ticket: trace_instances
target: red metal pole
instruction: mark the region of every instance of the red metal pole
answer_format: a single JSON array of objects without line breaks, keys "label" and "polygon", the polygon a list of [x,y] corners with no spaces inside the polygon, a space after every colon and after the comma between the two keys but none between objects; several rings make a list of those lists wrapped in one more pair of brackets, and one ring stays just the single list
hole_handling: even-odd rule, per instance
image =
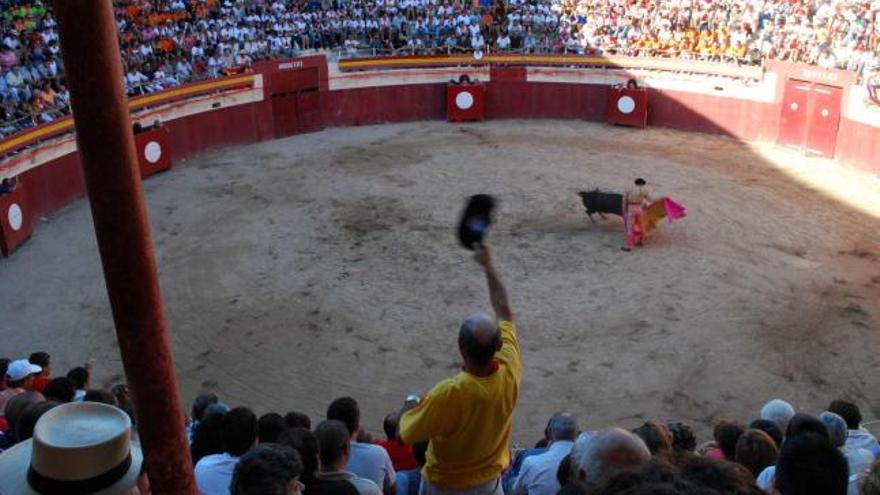
[{"label": "red metal pole", "polygon": [[183,495],[196,494],[191,459],[185,433],[174,367],[164,319],[162,303],[126,95],[114,13],[111,0],[54,0],[53,5],[58,25],[66,76],[70,89],[78,144],[121,355],[137,414],[138,429],[153,493]]}]

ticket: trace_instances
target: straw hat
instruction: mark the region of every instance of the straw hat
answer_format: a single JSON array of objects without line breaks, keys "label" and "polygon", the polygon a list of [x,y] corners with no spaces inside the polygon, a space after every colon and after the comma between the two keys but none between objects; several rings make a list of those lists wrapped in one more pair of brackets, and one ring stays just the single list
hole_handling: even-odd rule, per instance
[{"label": "straw hat", "polygon": [[140,445],[131,443],[131,422],[127,414],[114,406],[90,402],[75,402],[59,406],[45,413],[37,422],[32,439],[21,443],[0,454],[0,494],[124,495],[135,486],[140,475],[143,459]]}]

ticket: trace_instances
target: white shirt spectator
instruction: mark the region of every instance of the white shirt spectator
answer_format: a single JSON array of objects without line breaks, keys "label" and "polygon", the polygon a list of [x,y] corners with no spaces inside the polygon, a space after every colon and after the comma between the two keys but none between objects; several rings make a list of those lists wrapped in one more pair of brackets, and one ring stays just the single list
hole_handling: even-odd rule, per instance
[{"label": "white shirt spectator", "polygon": [[861,448],[857,449],[848,449],[842,446],[841,451],[846,457],[849,467],[849,475],[848,495],[858,495],[858,489],[860,481],[870,469],[875,460],[874,456],[870,451]]},{"label": "white shirt spectator", "polygon": [[350,455],[346,470],[360,477],[371,481],[383,489],[394,484],[396,479],[396,474],[387,451],[382,447],[375,445],[356,442],[351,442],[351,446]]},{"label": "white shirt spectator", "polygon": [[136,86],[140,84],[149,80],[149,78],[139,71],[135,70],[136,71],[131,71],[127,74],[126,79],[130,86]]},{"label": "white shirt spectator", "polygon": [[845,446],[846,450],[865,449],[872,453],[877,451],[880,447],[876,438],[864,428],[860,428],[855,430],[848,430],[848,434]]},{"label": "white shirt spectator", "polygon": [[561,462],[570,452],[574,442],[563,440],[553,442],[545,453],[527,457],[523,462],[518,476],[513,486],[513,495],[555,495],[560,488],[556,475]]},{"label": "white shirt spectator", "polygon": [[509,50],[511,43],[511,41],[508,35],[505,34],[498,38],[497,42],[497,46],[499,50],[504,51]]},{"label": "white shirt spectator", "polygon": [[775,494],[775,466],[768,466],[760,473],[756,479],[756,485],[766,493],[771,495]]},{"label": "white shirt spectator", "polygon": [[229,495],[230,491],[230,486],[234,470],[240,458],[231,456],[226,453],[206,456],[199,460],[195,467],[195,476],[196,484],[201,495]]},{"label": "white shirt spectator", "polygon": [[471,46],[475,51],[477,50],[481,50],[485,45],[484,39],[483,39],[482,35],[478,34],[477,35],[471,38]]}]

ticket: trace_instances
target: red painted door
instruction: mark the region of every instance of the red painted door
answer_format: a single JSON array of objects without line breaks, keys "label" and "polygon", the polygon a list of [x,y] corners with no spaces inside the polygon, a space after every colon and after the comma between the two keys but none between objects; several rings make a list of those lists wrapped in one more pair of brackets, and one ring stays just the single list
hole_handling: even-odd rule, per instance
[{"label": "red painted door", "polygon": [[272,98],[275,127],[275,138],[281,138],[297,134],[301,132],[299,128],[298,107],[298,97],[294,94],[278,96]]},{"label": "red painted door", "polygon": [[810,113],[810,122],[806,142],[806,151],[810,154],[826,158],[833,158],[840,120],[841,108],[842,88],[816,84],[813,88],[813,100]]},{"label": "red painted door", "polygon": [[779,135],[777,143],[784,146],[794,147],[799,149],[803,146],[809,118],[808,107],[812,91],[810,83],[789,78],[786,82],[784,93]]},{"label": "red painted door", "polygon": [[323,123],[321,115],[321,93],[318,91],[307,91],[297,94],[297,117],[299,128],[299,132],[314,132],[323,129]]}]

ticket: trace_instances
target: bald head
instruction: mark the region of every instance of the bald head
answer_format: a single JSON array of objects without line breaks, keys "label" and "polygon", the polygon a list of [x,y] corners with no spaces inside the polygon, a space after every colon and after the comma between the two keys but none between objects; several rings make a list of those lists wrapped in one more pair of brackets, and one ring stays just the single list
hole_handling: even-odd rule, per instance
[{"label": "bald head", "polygon": [[779,427],[780,431],[785,432],[789,422],[795,414],[793,406],[789,403],[780,399],[775,399],[766,403],[762,408],[760,412],[761,419],[773,421]]},{"label": "bald head", "polygon": [[459,336],[459,347],[466,364],[470,363],[477,366],[487,366],[501,346],[500,334],[495,319],[485,313],[474,313],[467,317],[461,324]]},{"label": "bald head", "polygon": [[650,460],[651,454],[648,448],[642,440],[628,431],[618,428],[611,428],[599,432],[591,436],[580,436],[571,450],[571,467],[572,479],[578,479],[587,483],[594,484],[602,481],[622,470],[639,466]]}]

